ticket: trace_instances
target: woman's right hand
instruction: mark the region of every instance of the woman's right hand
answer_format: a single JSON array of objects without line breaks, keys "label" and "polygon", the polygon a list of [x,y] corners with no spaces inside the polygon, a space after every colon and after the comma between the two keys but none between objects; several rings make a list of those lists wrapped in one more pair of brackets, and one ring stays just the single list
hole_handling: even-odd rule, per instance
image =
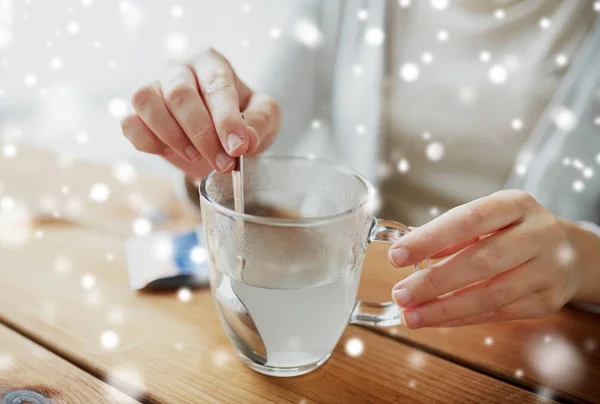
[{"label": "woman's right hand", "polygon": [[214,169],[221,172],[230,172],[234,165],[234,157],[246,154],[256,154],[267,148],[278,131],[280,124],[280,110],[274,98],[261,94],[256,94],[239,79],[229,62],[214,49],[208,49],[192,58],[188,63],[169,66],[164,75],[158,80],[137,90],[133,97],[134,114],[126,116],[121,122],[123,133],[137,150],[148,153],[160,155],[195,178],[202,178]]}]

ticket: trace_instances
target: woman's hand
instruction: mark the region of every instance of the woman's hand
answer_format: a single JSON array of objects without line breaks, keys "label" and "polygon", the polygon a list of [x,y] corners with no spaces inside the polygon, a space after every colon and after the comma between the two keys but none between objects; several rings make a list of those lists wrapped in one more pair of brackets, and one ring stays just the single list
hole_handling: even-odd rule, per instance
[{"label": "woman's hand", "polygon": [[544,317],[556,311],[573,298],[588,300],[597,292],[586,286],[585,282],[599,283],[598,271],[587,270],[600,261],[600,238],[568,222],[560,220],[524,192],[516,190],[505,190],[455,208],[403,237],[390,248],[389,259],[396,267],[412,265],[427,258],[445,258],[425,269],[414,273],[394,286],[392,293],[394,301],[402,308],[403,323],[410,328],[438,326],[455,326],[505,320]]},{"label": "woman's hand", "polygon": [[189,63],[170,66],[159,80],[137,90],[133,97],[133,105],[136,113],[125,117],[121,123],[123,133],[138,150],[162,156],[192,176],[200,179],[213,169],[223,172],[231,171],[235,162],[232,157],[260,152],[268,146],[279,129],[280,113],[276,102],[272,97],[255,93],[239,79],[229,62],[217,51],[210,49],[195,56]]}]

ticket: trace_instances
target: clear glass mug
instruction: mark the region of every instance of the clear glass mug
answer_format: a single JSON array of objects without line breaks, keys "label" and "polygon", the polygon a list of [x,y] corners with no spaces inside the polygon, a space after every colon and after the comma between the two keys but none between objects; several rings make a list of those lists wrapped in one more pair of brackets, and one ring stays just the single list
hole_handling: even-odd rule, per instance
[{"label": "clear glass mug", "polygon": [[[221,321],[240,358],[254,370],[271,376],[296,376],[315,370],[328,359],[348,324],[379,326],[392,326],[401,324],[399,308],[393,303],[369,303],[356,300],[364,255],[368,243],[378,241],[391,243],[411,230],[399,223],[373,218],[374,188],[369,182],[349,169],[323,161],[301,157],[260,157],[244,161],[244,186],[246,214],[233,211],[233,192],[231,175],[214,172],[203,180],[200,187],[200,195],[204,234],[210,268],[210,285]],[[427,263],[420,263],[415,270],[425,267]],[[264,215],[266,209],[271,211],[269,216]]]}]

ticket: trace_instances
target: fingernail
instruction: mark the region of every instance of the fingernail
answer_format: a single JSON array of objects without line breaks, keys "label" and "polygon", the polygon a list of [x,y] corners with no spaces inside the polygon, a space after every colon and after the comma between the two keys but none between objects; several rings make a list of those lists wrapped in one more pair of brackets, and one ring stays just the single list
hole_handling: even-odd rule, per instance
[{"label": "fingernail", "polygon": [[407,249],[403,247],[397,247],[390,251],[390,260],[394,266],[399,267],[403,265],[407,260],[409,256],[409,253]]},{"label": "fingernail", "polygon": [[197,149],[193,146],[189,145],[191,146],[186,147],[185,152],[186,155],[193,161],[197,160],[201,156]]},{"label": "fingernail", "polygon": [[217,155],[216,160],[217,167],[218,167],[220,171],[225,171],[230,167],[233,162],[233,159],[225,153],[223,152],[222,152]]},{"label": "fingernail", "polygon": [[411,298],[410,293],[407,289],[401,288],[403,289],[394,290],[393,293],[393,298],[399,306],[403,306],[407,305],[410,302]]},{"label": "fingernail", "polygon": [[243,142],[243,140],[236,134],[233,133],[228,135],[227,139],[228,149],[230,153],[231,153],[240,146]]},{"label": "fingernail", "polygon": [[420,314],[416,311],[403,311],[402,314],[402,321],[405,326],[410,327],[414,327],[418,325],[420,321]]}]

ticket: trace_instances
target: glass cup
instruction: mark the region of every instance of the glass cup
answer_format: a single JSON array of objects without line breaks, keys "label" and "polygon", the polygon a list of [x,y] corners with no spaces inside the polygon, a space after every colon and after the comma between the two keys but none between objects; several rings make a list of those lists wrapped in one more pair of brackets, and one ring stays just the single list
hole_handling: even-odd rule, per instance
[{"label": "glass cup", "polygon": [[[373,209],[375,193],[372,185],[361,176],[346,168],[323,161],[301,157],[259,157],[245,160],[244,174],[245,214],[233,210],[233,192],[231,175],[212,172],[199,186],[204,233],[210,269],[210,284],[220,319],[240,358],[254,371],[273,376],[296,376],[315,370],[329,358],[348,323],[377,326],[392,326],[401,324],[399,307],[392,303],[369,303],[356,300],[367,243],[379,241],[391,243],[410,231],[408,227],[398,223],[374,218]],[[428,263],[419,263],[414,270],[424,268]]]}]

